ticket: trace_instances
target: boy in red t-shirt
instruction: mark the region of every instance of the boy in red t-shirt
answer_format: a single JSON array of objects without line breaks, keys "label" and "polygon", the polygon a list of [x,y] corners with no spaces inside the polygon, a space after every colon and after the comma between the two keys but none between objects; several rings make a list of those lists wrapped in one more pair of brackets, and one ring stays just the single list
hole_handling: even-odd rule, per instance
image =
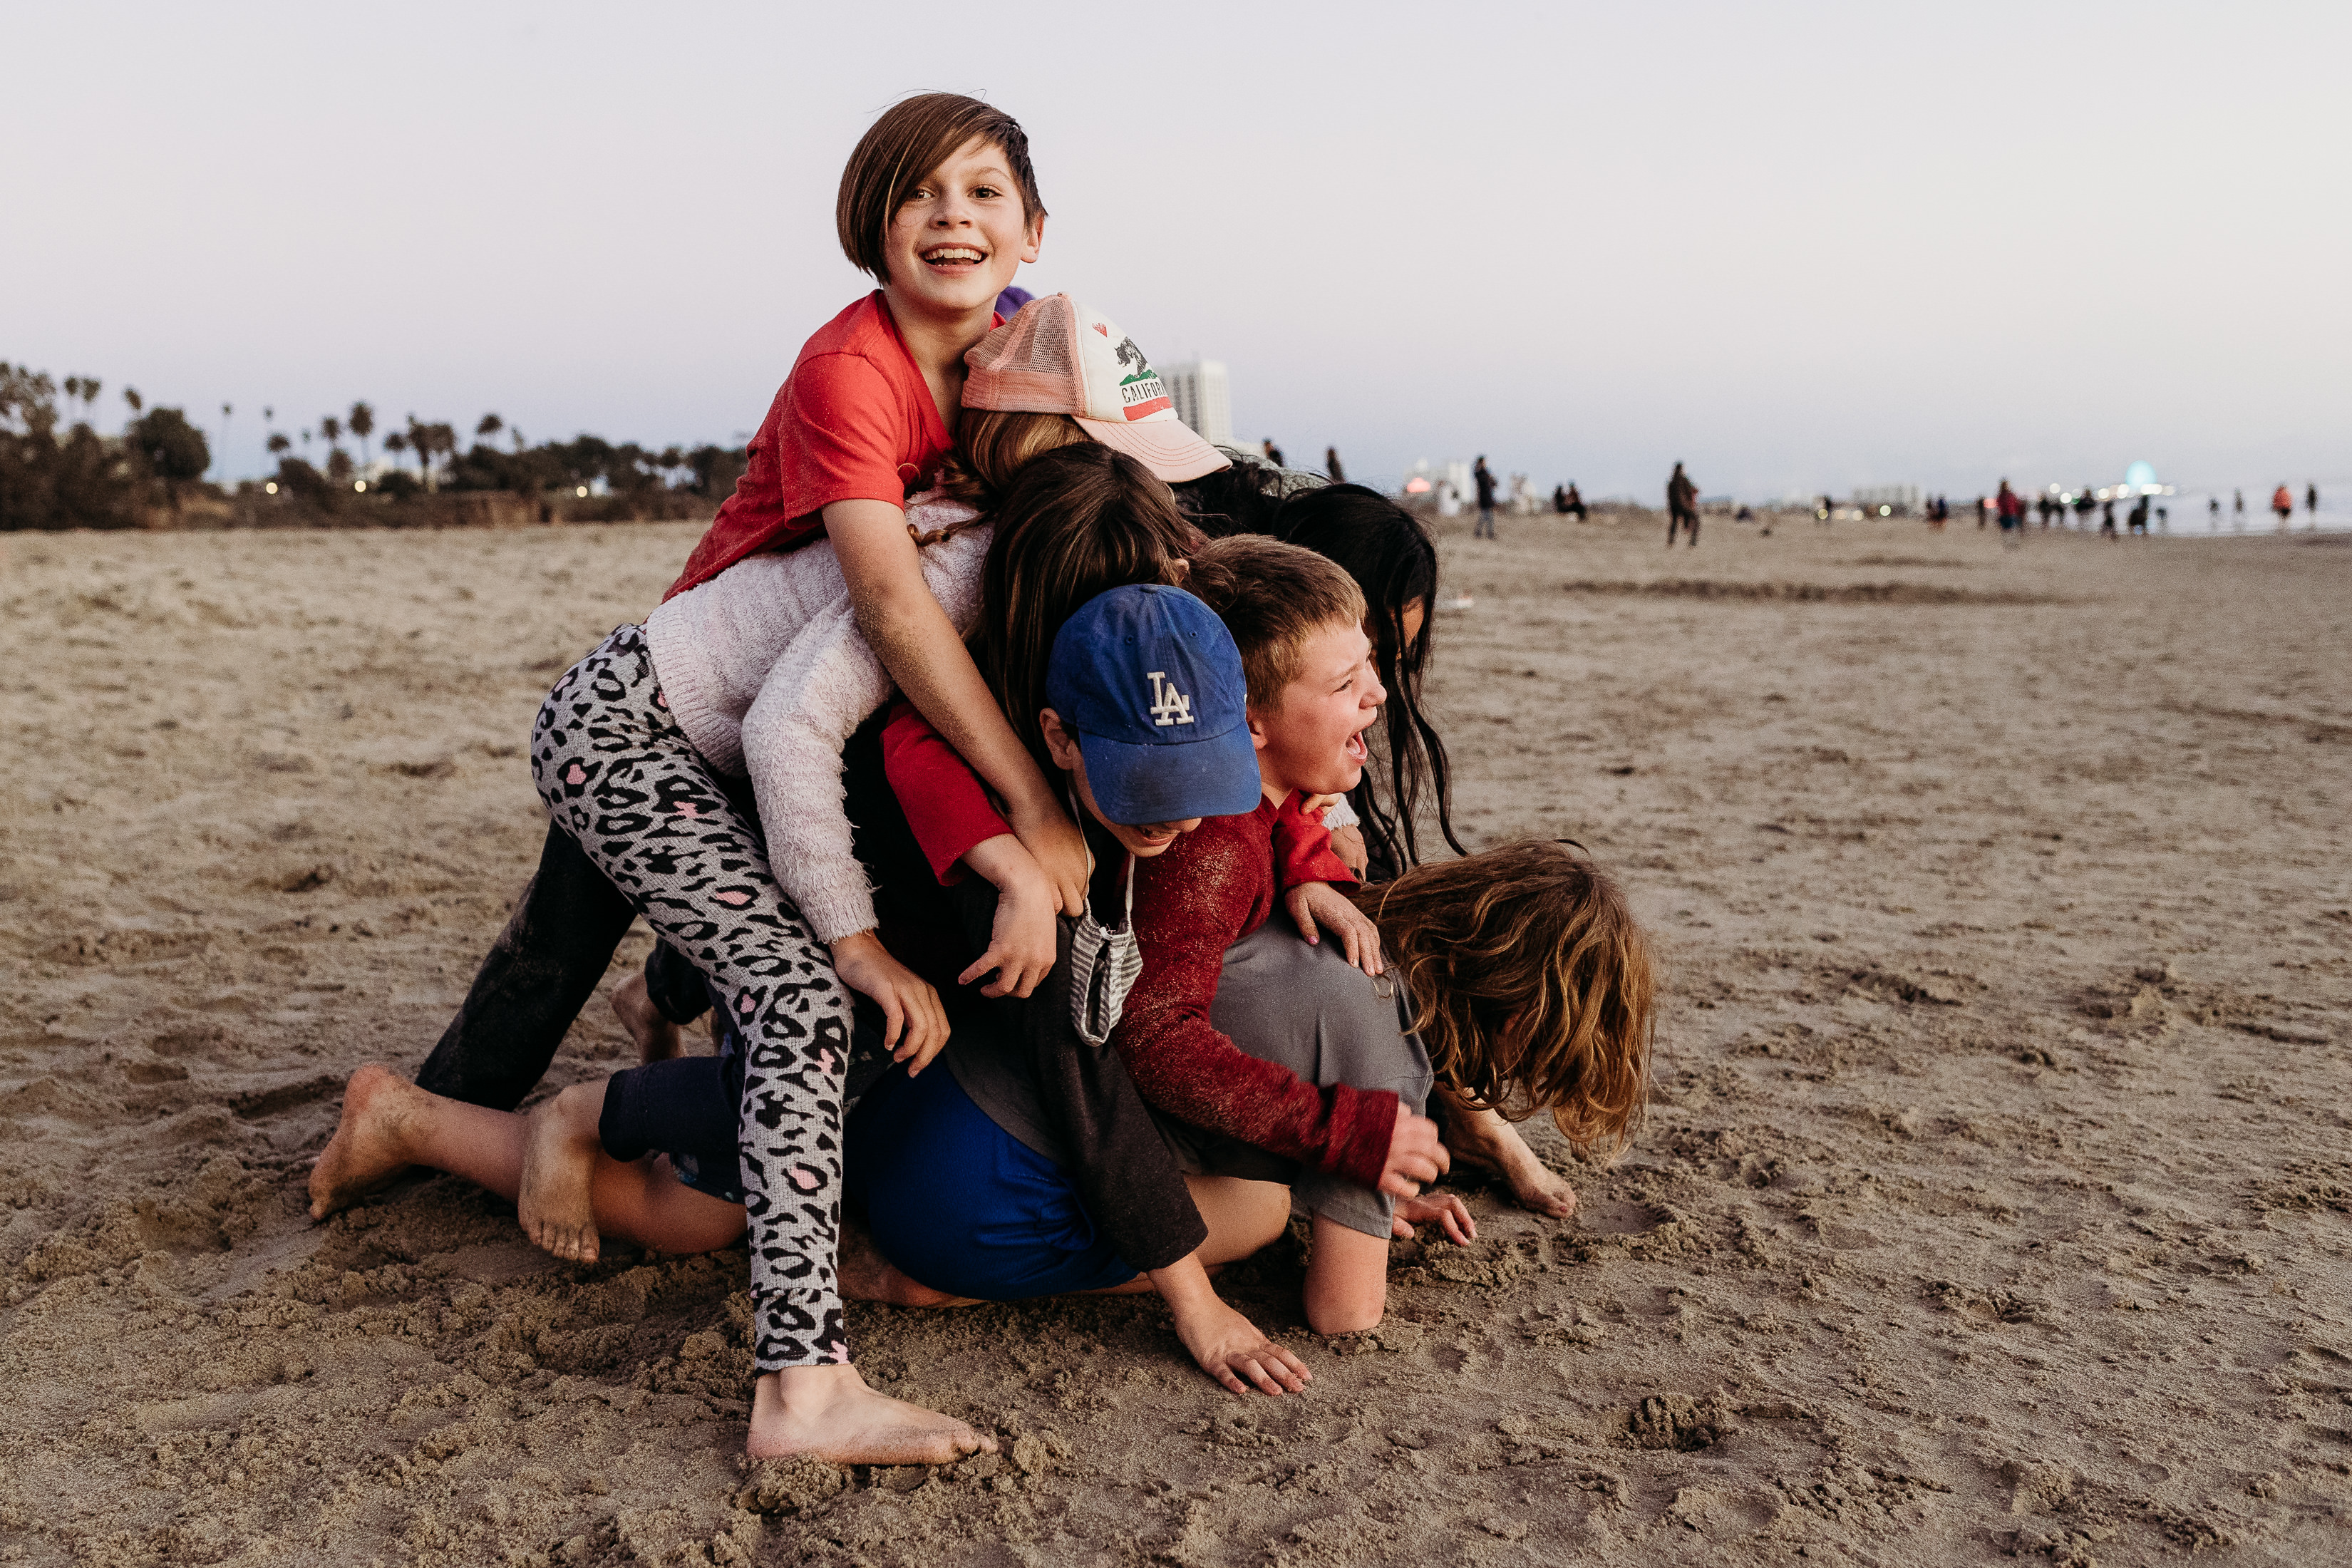
[{"label": "boy in red t-shirt", "polygon": [[925,584],[904,511],[907,496],[929,486],[950,449],[969,351],[998,323],[994,305],[1021,263],[1037,259],[1046,217],[1022,127],[1000,110],[961,95],[935,93],[908,98],[885,113],[859,142],[845,170],[836,208],[838,237],[851,261],[883,285],[839,314],[808,340],[748,449],[749,466],[666,597],[696,586],[751,553],[792,549],[822,532],[835,548],[860,632],[902,693],[1006,803],[1011,826],[1074,915],[1081,906],[1086,878],[1082,841],[1033,759],[1004,721],[958,634]]}]

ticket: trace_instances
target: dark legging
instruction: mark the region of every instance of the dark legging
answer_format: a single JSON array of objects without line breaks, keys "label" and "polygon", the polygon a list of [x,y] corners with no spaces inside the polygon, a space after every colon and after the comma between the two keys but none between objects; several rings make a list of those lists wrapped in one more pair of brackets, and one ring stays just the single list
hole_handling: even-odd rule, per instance
[{"label": "dark legging", "polygon": [[751,1254],[756,1363],[762,1371],[845,1361],[849,1356],[835,1280],[841,1175],[841,1100],[851,1045],[851,995],[772,878],[754,826],[737,811],[709,764],[694,750],[663,698],[641,626],[623,626],[559,681],[541,709],[530,748],[534,779],[551,815],[657,933],[695,961],[746,1039],[740,1150]]},{"label": "dark legging", "polygon": [[1677,506],[1671,510],[1668,542],[1670,547],[1675,543],[1678,528],[1687,525],[1689,543],[1695,547],[1698,541],[1699,530],[1699,516],[1694,510]]}]

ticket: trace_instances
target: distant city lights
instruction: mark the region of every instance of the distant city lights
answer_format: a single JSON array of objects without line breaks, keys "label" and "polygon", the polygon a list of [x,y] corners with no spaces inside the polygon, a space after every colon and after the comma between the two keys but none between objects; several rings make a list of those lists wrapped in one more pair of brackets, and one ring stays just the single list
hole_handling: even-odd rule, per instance
[{"label": "distant city lights", "polygon": [[265,493],[272,495],[278,494],[278,487],[275,481],[269,481],[265,484]]}]

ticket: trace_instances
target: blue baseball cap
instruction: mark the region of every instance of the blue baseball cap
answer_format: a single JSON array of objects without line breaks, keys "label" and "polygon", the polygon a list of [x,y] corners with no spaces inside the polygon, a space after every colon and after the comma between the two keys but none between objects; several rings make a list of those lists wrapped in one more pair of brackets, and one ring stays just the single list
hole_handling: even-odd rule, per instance
[{"label": "blue baseball cap", "polygon": [[1112,589],[1087,602],[1067,620],[1055,637],[1045,680],[1048,702],[1078,741],[1094,801],[1112,822],[1131,826],[1248,813],[1264,798],[1257,760],[1246,721],[1246,686],[1239,652],[1226,626],[1204,603],[1180,589],[1145,584]]}]

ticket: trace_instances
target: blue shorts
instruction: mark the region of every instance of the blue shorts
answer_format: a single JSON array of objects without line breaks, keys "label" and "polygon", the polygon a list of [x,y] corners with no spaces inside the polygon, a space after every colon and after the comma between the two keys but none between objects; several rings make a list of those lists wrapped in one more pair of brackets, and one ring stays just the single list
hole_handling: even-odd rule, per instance
[{"label": "blue shorts", "polygon": [[939,1291],[986,1300],[1008,1300],[1108,1288],[1132,1280],[1137,1273],[1098,1233],[1074,1184],[1059,1166],[1003,1131],[971,1101],[944,1064],[936,1062],[916,1079],[896,1067],[862,1098],[847,1126],[845,1186],[850,1201],[863,1204],[879,1251],[908,1277]]}]

